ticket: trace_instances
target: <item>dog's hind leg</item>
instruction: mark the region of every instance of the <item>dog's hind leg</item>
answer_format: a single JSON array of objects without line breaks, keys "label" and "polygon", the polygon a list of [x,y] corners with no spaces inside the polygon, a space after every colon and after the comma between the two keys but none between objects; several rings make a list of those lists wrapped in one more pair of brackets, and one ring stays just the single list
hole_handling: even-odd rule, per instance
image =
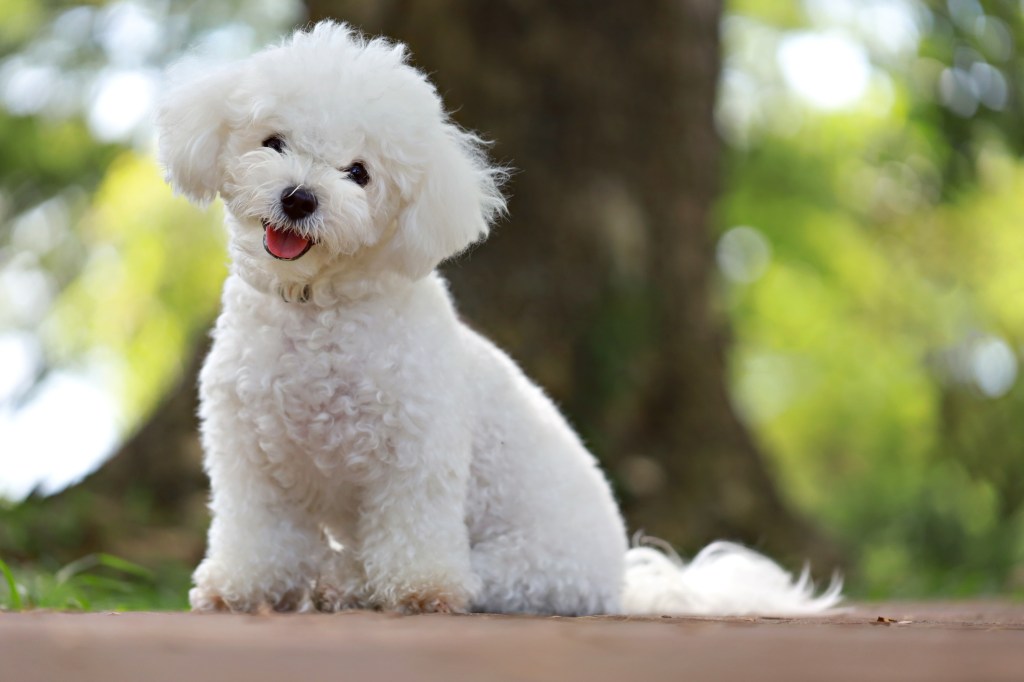
[{"label": "dog's hind leg", "polygon": [[621,587],[620,559],[588,561],[586,556],[572,555],[565,546],[541,548],[535,540],[517,532],[510,532],[474,543],[471,552],[472,567],[483,584],[471,610],[478,612],[552,614],[571,616],[618,612]]}]

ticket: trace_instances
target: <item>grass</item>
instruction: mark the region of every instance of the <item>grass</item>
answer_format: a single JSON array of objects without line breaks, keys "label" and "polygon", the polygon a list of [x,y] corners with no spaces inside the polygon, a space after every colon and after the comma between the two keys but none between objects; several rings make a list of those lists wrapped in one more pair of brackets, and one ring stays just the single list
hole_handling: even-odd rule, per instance
[{"label": "grass", "polygon": [[53,570],[30,565],[12,567],[0,558],[0,610],[11,611],[38,609],[78,611],[182,610],[187,608],[188,571],[184,566],[170,565],[150,569],[109,554],[98,553],[85,556]]}]

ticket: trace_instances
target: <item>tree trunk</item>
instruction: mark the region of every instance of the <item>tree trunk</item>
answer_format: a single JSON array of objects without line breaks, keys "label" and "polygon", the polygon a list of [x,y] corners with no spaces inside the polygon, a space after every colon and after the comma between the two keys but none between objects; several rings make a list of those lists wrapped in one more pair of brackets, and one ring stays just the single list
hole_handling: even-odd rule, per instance
[{"label": "tree trunk", "polygon": [[334,17],[408,43],[416,64],[430,74],[458,122],[495,140],[492,158],[514,166],[509,220],[497,226],[487,244],[445,268],[465,316],[514,355],[567,412],[612,475],[630,525],[690,550],[716,537],[736,538],[778,552],[834,562],[836,556],[819,535],[783,505],[755,445],[731,408],[725,384],[724,323],[712,306],[711,211],[717,192],[720,145],[712,119],[719,68],[718,27],[722,11],[718,0],[656,0],[642,4],[525,0],[440,0],[428,3],[405,0],[307,0],[311,21]]}]

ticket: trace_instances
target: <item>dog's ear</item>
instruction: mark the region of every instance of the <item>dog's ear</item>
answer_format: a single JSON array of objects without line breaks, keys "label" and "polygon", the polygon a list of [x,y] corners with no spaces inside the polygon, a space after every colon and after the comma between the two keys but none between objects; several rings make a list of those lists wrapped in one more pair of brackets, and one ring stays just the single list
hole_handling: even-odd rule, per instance
[{"label": "dog's ear", "polygon": [[411,278],[419,278],[429,273],[442,261],[461,252],[470,245],[487,235],[491,221],[505,210],[505,201],[499,189],[507,171],[489,166],[481,139],[447,122],[442,124],[443,133],[433,137],[433,145],[428,149],[424,175],[398,219],[398,228],[393,242],[400,269]]},{"label": "dog's ear", "polygon": [[159,101],[156,117],[158,136],[158,158],[165,171],[166,178],[173,188],[198,204],[205,204],[215,197],[222,180],[223,168],[221,157],[226,143],[229,130],[227,118],[231,90],[237,79],[239,68],[235,65],[225,65],[211,72],[199,73],[197,62],[185,61],[169,70],[164,92]]}]

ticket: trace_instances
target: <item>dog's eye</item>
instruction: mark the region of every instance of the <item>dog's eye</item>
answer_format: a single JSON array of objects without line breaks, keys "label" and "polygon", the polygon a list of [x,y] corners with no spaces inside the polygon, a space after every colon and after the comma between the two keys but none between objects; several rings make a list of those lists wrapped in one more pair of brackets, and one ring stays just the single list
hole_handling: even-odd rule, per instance
[{"label": "dog's eye", "polygon": [[262,146],[266,148],[270,148],[280,153],[284,153],[285,144],[282,138],[276,135],[273,135],[262,141]]},{"label": "dog's eye", "polygon": [[343,170],[351,180],[361,187],[365,187],[371,179],[368,172],[363,164],[359,162],[356,162],[347,168],[343,169]]}]

